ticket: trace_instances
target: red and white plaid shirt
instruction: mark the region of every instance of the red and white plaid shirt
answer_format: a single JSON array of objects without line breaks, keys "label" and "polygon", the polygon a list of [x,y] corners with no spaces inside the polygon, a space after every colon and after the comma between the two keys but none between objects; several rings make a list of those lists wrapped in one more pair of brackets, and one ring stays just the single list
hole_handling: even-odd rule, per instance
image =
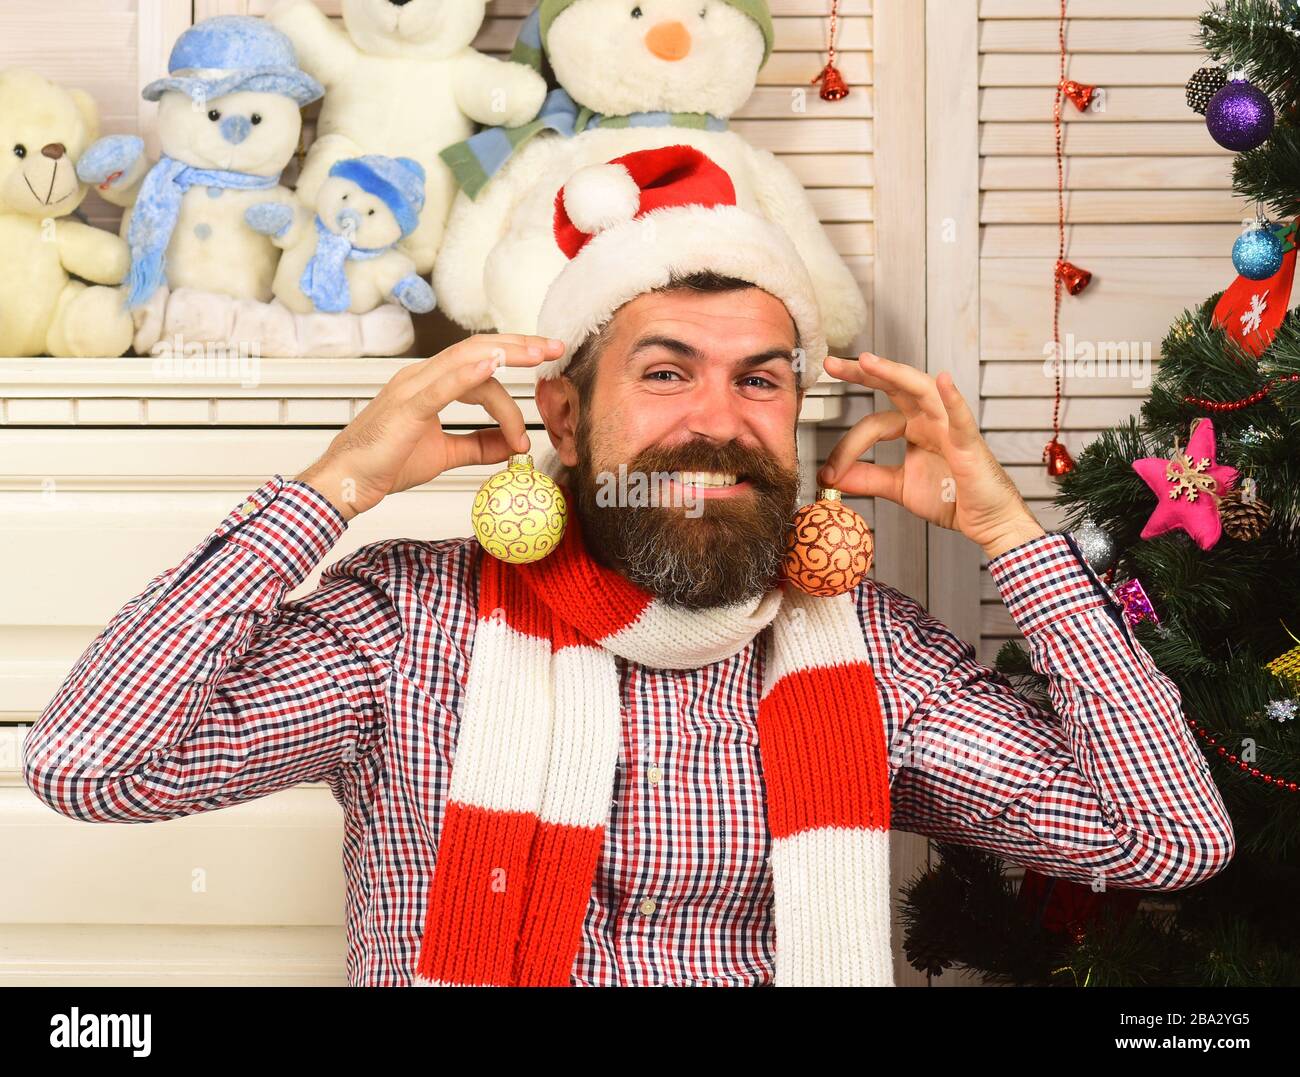
[{"label": "red and white plaid shirt", "polygon": [[[85,652],[25,740],[25,781],[42,801],[65,816],[92,821],[153,821],[216,809],[315,780],[327,783],[344,810],[348,982],[353,985],[409,985],[416,965],[472,651],[480,550],[474,539],[377,541],[326,567],[317,590],[298,600],[284,600],[323,559],[347,527],[340,513],[313,487],[277,475],[256,490],[181,562],[129,601]],[[1193,885],[1223,868],[1235,851],[1232,826],[1207,764],[1181,714],[1179,694],[1130,633],[1113,598],[1065,536],[1049,534],[993,560],[989,569],[1049,686],[1059,719],[1017,696],[1004,677],[977,663],[973,650],[903,594],[868,579],[855,593],[891,747],[892,828],[970,844],[1058,877],[1130,888],[1173,890]],[[755,726],[767,632],[733,658],[691,671],[655,670],[618,660],[625,723],[610,819],[572,979],[574,985],[762,985],[772,981],[775,943],[765,799]]]}]

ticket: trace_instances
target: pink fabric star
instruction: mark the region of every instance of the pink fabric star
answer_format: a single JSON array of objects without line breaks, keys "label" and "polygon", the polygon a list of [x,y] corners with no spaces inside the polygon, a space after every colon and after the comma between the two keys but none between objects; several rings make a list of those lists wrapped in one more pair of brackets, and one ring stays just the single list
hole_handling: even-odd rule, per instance
[{"label": "pink fabric star", "polygon": [[[1159,503],[1141,533],[1141,538],[1149,539],[1175,529],[1182,529],[1204,550],[1214,547],[1221,537],[1222,524],[1216,499],[1207,489],[1195,493],[1184,485],[1181,491],[1178,479],[1168,479],[1167,474],[1171,467],[1170,459],[1144,458],[1133,462],[1132,466],[1157,496]],[[1236,469],[1223,465],[1217,465],[1214,429],[1210,419],[1201,419],[1196,424],[1184,453],[1196,466],[1203,460],[1209,460],[1209,466],[1199,473],[1215,480],[1215,493],[1221,496],[1234,485],[1238,477]],[[1180,473],[1183,469],[1180,464],[1174,463],[1173,470]]]}]

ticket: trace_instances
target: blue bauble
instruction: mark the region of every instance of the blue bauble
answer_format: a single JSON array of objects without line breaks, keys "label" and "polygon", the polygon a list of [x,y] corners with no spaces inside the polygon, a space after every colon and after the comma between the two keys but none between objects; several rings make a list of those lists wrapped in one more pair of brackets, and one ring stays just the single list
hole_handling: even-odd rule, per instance
[{"label": "blue bauble", "polygon": [[1283,243],[1268,227],[1253,228],[1239,236],[1232,249],[1232,258],[1234,266],[1240,275],[1252,280],[1265,280],[1276,274],[1283,264]]},{"label": "blue bauble", "polygon": [[1254,149],[1268,138],[1274,127],[1274,111],[1269,97],[1246,80],[1238,78],[1230,81],[1211,98],[1206,110],[1206,122],[1209,132],[1216,142],[1225,148],[1238,152]]}]

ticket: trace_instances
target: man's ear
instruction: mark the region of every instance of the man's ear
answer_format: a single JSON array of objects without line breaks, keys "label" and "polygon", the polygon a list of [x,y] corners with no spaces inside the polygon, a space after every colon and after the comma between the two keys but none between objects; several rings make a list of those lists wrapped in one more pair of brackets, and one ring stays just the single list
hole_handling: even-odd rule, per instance
[{"label": "man's ear", "polygon": [[535,387],[535,401],[557,456],[562,464],[571,468],[577,466],[576,433],[579,415],[578,411],[580,404],[576,388],[568,377],[562,374],[557,377],[538,380]]}]

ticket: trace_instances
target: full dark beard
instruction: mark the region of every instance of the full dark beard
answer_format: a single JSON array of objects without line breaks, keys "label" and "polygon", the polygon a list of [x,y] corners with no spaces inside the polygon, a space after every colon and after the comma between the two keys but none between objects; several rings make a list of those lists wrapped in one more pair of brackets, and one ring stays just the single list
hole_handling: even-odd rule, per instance
[{"label": "full dark beard", "polygon": [[[693,611],[734,604],[759,596],[777,583],[787,535],[798,504],[799,480],[797,468],[786,470],[764,452],[731,442],[719,446],[702,439],[676,447],[647,449],[625,464],[626,488],[630,491],[637,478],[687,471],[731,472],[754,486],[750,494],[728,498],[705,498],[665,504],[621,503],[607,494],[617,488],[620,464],[602,463],[603,481],[592,458],[591,436],[580,428],[577,439],[578,466],[571,478],[573,498],[587,548],[594,559],[617,571],[667,604]],[[656,486],[647,480],[641,490]]]}]

